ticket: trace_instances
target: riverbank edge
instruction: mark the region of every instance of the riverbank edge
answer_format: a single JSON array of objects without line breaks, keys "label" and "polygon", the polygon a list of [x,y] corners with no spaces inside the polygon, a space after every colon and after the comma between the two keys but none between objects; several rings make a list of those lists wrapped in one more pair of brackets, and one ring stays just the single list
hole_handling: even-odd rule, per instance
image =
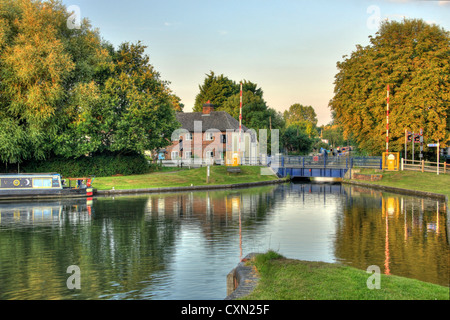
[{"label": "riverbank edge", "polygon": [[253,292],[258,283],[260,279],[258,272],[251,266],[246,264],[247,261],[253,259],[253,257],[260,253],[251,253],[246,256],[241,261],[227,276],[227,297],[223,300],[235,300],[243,297]]},{"label": "riverbank edge", "polygon": [[448,205],[448,196],[443,194],[429,192],[411,189],[399,188],[400,187],[384,186],[385,185],[367,183],[355,180],[343,179],[342,182],[343,183],[360,186],[370,188],[378,189],[383,190],[387,192],[391,192],[396,193],[407,195],[414,195],[434,198],[444,200]]},{"label": "riverbank edge", "polygon": [[224,189],[243,188],[266,185],[286,183],[291,180],[288,178],[283,178],[281,179],[263,181],[251,182],[232,184],[210,185],[193,186],[173,187],[151,188],[131,189],[109,190],[95,190],[95,195],[114,195],[127,194],[150,193],[177,192],[184,191],[200,191],[207,190]]},{"label": "riverbank edge", "polygon": [[[223,300],[235,300],[246,296],[254,290],[260,278],[257,272],[250,266],[245,265],[246,261],[251,259],[259,253],[249,253],[227,276],[227,282],[228,296]],[[449,213],[448,196],[442,194],[394,187],[375,184],[371,184],[353,180],[344,179],[340,182],[345,184],[354,185],[382,190],[389,192],[397,193],[407,195],[416,195],[430,197],[438,199],[445,200],[447,207],[447,213]],[[233,290],[229,288],[233,286]]]}]

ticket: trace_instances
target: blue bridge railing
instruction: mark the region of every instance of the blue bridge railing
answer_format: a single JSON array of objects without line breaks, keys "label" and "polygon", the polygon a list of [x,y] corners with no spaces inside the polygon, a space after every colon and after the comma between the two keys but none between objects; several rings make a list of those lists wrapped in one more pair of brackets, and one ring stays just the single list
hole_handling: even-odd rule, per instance
[{"label": "blue bridge railing", "polygon": [[276,166],[281,167],[295,167],[306,168],[313,167],[336,168],[355,168],[353,167],[382,169],[382,157],[339,157],[337,156],[333,157],[313,156],[278,156],[274,157],[272,156],[267,160],[267,165],[272,167]]},{"label": "blue bridge railing", "polygon": [[339,157],[309,156],[305,157],[293,156],[275,156],[268,159],[267,165],[273,168],[276,172],[278,176],[283,177],[289,176],[294,177],[336,177],[343,178],[347,171],[353,168],[371,168],[382,169],[382,161],[381,157]]}]

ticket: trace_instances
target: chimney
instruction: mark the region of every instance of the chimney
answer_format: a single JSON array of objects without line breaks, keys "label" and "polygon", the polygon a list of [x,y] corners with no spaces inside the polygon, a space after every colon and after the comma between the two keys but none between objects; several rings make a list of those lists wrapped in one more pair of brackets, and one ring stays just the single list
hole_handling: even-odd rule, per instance
[{"label": "chimney", "polygon": [[205,114],[209,114],[214,111],[214,107],[216,107],[212,104],[211,104],[209,100],[208,101],[206,104],[203,104],[203,112],[201,113]]}]

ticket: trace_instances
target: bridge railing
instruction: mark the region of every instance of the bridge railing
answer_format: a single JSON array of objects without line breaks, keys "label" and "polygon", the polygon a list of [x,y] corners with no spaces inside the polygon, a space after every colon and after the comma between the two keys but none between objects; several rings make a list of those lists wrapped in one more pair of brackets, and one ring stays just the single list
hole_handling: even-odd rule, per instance
[{"label": "bridge railing", "polygon": [[353,157],[355,158],[350,158],[351,160],[351,168],[357,167],[362,168],[369,168],[382,169],[382,157]]},{"label": "bridge railing", "polygon": [[352,158],[348,157],[330,156],[326,157],[320,156],[280,156],[278,157],[271,157],[268,162],[268,165],[272,166],[285,167],[297,167],[306,168],[315,167],[338,168],[352,168],[356,167],[363,168],[371,168],[382,169],[382,161],[381,157],[356,157]]},{"label": "bridge railing", "polygon": [[[312,168],[316,167],[327,168],[352,168],[356,167],[363,168],[371,168],[382,169],[382,161],[381,157],[354,157],[332,156],[325,157],[323,156],[264,156],[266,155],[258,157],[246,157],[241,159],[241,165],[247,165],[281,167],[293,167]],[[202,159],[197,159],[160,160],[158,160],[158,164],[168,167],[197,167],[209,165],[219,165],[232,164],[230,163],[226,163],[226,159],[212,159],[206,158]]]}]

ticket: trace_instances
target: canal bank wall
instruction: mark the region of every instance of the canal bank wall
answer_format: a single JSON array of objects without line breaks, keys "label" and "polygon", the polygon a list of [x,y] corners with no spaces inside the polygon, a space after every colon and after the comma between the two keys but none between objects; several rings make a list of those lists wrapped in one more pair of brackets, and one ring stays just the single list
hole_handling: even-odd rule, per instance
[{"label": "canal bank wall", "polygon": [[264,181],[245,183],[232,184],[218,185],[213,185],[191,186],[173,187],[151,188],[134,189],[118,190],[95,190],[95,195],[114,195],[127,194],[150,193],[177,192],[190,191],[198,191],[209,190],[222,189],[245,188],[259,186],[269,185],[274,184],[280,184],[289,182],[291,180],[288,178],[274,180]]},{"label": "canal bank wall", "polygon": [[383,190],[387,192],[391,192],[396,193],[407,195],[413,195],[433,198],[443,200],[448,204],[448,196],[442,194],[423,191],[414,190],[401,188],[368,183],[363,182],[354,180],[345,179],[341,182],[343,183],[365,187],[370,188]]},{"label": "canal bank wall", "polygon": [[259,276],[257,271],[253,266],[247,265],[247,261],[251,260],[258,253],[250,253],[243,259],[241,261],[227,276],[227,296],[224,300],[233,300],[238,299],[247,295],[251,293],[259,282]]}]

